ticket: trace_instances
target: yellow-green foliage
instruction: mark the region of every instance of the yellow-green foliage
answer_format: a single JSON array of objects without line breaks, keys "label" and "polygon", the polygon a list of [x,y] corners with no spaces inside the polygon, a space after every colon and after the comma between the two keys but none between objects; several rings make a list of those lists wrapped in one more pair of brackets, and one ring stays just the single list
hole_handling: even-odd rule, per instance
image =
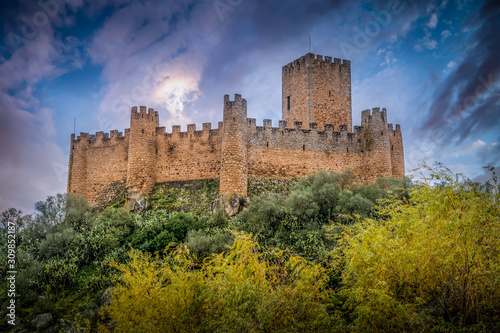
[{"label": "yellow-green foliage", "polygon": [[271,259],[265,259],[248,235],[238,234],[230,250],[205,261],[201,267],[196,267],[196,261],[191,258],[183,246],[162,260],[137,252],[131,252],[131,262],[126,265],[114,265],[123,273],[113,293],[113,302],[105,309],[116,325],[115,332],[133,331],[138,332],[299,332],[328,331],[329,318],[322,302],[322,292],[327,279],[324,269],[299,257],[280,252],[274,253]]},{"label": "yellow-green foliage", "polygon": [[426,331],[433,327],[441,327],[454,331],[460,328],[499,327],[500,319],[500,214],[498,195],[481,193],[474,187],[446,174],[436,179],[443,181],[441,186],[423,185],[413,191],[410,202],[394,202],[381,210],[381,215],[392,216],[388,221],[367,219],[346,231],[339,253],[343,281],[346,285],[342,291],[349,309],[353,311],[354,323],[358,331]]}]

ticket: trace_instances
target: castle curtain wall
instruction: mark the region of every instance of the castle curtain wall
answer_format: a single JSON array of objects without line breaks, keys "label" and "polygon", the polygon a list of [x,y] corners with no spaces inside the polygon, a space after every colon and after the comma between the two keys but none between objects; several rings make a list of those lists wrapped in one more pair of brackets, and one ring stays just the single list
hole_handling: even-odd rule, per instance
[{"label": "castle curtain wall", "polygon": [[124,137],[117,131],[113,131],[109,134],[101,132],[96,133],[96,135],[90,135],[83,133],[76,139],[72,141],[70,157],[70,168],[68,174],[68,193],[83,194],[89,202],[93,202],[93,198],[101,191],[105,189],[111,182],[126,179],[128,166],[129,136],[129,132],[127,129]]},{"label": "castle curtain wall", "polygon": [[187,132],[180,132],[180,126],[174,126],[171,133],[166,133],[164,127],[157,128],[158,148],[158,152],[156,168],[156,181],[160,182],[203,179],[212,179],[219,178],[221,165],[221,136],[220,134],[222,123],[219,123],[219,129],[211,129],[211,124],[205,123],[201,131],[197,131],[194,124],[188,126]]},{"label": "castle curtain wall", "polygon": [[131,113],[131,128],[126,130],[124,136],[116,130],[106,134],[99,132],[94,135],[82,133],[76,138],[72,135],[68,174],[68,192],[82,194],[93,203],[106,196],[106,188],[116,181],[123,181],[130,198],[137,198],[148,194],[156,183],[203,179],[220,179],[220,193],[233,191],[242,197],[247,194],[248,177],[270,177],[293,178],[304,177],[312,171],[329,170],[341,172],[349,167],[362,183],[372,182],[379,177],[404,177],[404,155],[401,128],[388,123],[386,110],[378,108],[363,111],[361,125],[352,127],[350,68],[350,61],[308,54],[283,67],[283,119],[273,128],[271,120],[263,120],[263,126],[257,126],[255,118],[247,118],[247,101],[237,94],[232,102],[228,95],[224,96],[223,121],[218,123],[218,129],[212,129],[209,123],[203,124],[202,130],[197,130],[194,124],[187,125],[187,131],[181,133],[180,126],[173,126],[171,133],[167,133],[164,127],[159,127],[159,116],[157,110],[133,107]]}]

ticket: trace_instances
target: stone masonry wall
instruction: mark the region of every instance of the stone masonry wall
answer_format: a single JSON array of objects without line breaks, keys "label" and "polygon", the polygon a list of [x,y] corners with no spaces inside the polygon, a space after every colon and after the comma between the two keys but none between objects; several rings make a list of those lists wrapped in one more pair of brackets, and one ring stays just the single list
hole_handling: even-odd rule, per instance
[{"label": "stone masonry wall", "polygon": [[83,194],[89,202],[93,203],[93,199],[96,194],[100,192],[112,182],[127,179],[129,136],[127,129],[124,136],[117,131],[111,131],[111,134],[99,132],[94,135],[89,135],[86,133],[82,133],[75,139],[73,134],[70,157],[70,166],[68,174],[68,193]]},{"label": "stone masonry wall", "polygon": [[219,123],[219,128],[212,130],[210,123],[204,123],[202,131],[196,131],[196,125],[192,124],[187,126],[187,132],[180,132],[180,126],[174,126],[171,133],[165,133],[165,127],[157,128],[158,148],[158,153],[156,165],[156,179],[157,183],[161,183],[171,181],[209,179],[214,179],[219,178],[221,165],[221,139],[222,123]]},{"label": "stone masonry wall", "polygon": [[350,132],[352,128],[351,91],[351,82],[350,61],[335,58],[332,63],[332,58],[309,53],[304,56],[290,63],[282,68],[282,114],[283,120],[287,121],[289,126],[293,126],[293,122],[303,122],[304,128],[308,128],[309,123],[317,123],[319,129],[323,130],[325,124],[333,124],[335,130],[339,130],[339,125],[346,125]]}]

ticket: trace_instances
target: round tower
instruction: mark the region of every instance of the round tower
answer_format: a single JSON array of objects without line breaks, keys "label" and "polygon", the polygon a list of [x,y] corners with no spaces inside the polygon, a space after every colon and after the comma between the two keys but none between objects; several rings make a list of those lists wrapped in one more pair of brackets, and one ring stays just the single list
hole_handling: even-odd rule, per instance
[{"label": "round tower", "polygon": [[247,151],[247,123],[247,104],[246,100],[241,98],[241,95],[235,94],[235,101],[229,101],[229,95],[224,95],[223,126],[221,152],[220,192],[221,194],[233,191],[239,196],[247,196],[247,174],[248,170]]},{"label": "round tower", "polygon": [[154,186],[156,181],[155,176],[155,171],[157,152],[156,129],[159,125],[159,119],[158,112],[150,108],[146,111],[146,106],[141,106],[139,112],[137,112],[137,107],[133,107],[131,111],[130,136],[128,157],[127,184],[129,191],[129,196],[133,199],[137,199],[141,196],[150,192]]},{"label": "round tower", "polygon": [[367,158],[365,161],[365,180],[370,182],[375,180],[379,177],[388,177],[393,175],[392,159],[391,152],[390,136],[393,132],[389,128],[386,109],[384,107],[381,111],[377,106],[370,111],[369,109],[362,112],[362,126],[366,127],[365,142],[365,149],[367,153]]}]

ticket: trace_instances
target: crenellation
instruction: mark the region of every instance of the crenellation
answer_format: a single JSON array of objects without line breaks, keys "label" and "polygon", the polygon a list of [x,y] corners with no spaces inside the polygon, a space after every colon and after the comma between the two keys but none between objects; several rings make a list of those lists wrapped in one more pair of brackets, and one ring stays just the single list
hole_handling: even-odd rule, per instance
[{"label": "crenellation", "polygon": [[165,136],[167,135],[166,130],[166,128],[164,127],[157,127],[156,130],[157,136]]},{"label": "crenellation", "polygon": [[210,134],[211,128],[211,123],[203,123],[202,125],[202,129],[204,132],[208,132],[208,134]]},{"label": "crenellation", "polygon": [[350,167],[362,182],[369,182],[384,176],[404,177],[404,157],[401,127],[388,122],[386,109],[377,107],[361,111],[361,125],[352,126],[350,61],[343,59],[309,53],[282,67],[283,88],[282,97],[282,107],[283,119],[279,121],[278,127],[273,127],[272,120],[264,119],[261,127],[256,125],[256,119],[247,117],[247,101],[238,93],[231,102],[229,95],[224,95],[223,112],[223,121],[217,123],[217,129],[212,129],[211,123],[202,123],[202,130],[197,130],[196,124],[188,124],[186,132],[181,132],[181,125],[172,125],[172,132],[168,133],[165,127],[160,127],[158,111],[142,106],[131,108],[130,128],[124,130],[124,135],[116,130],[106,132],[72,134],[68,178],[68,192],[84,194],[90,202],[95,203],[112,183],[123,182],[127,187],[130,198],[137,198],[148,193],[156,183],[200,179],[220,179],[220,194],[230,191],[245,196],[249,177],[302,177],[315,170],[327,170],[340,171]]}]

